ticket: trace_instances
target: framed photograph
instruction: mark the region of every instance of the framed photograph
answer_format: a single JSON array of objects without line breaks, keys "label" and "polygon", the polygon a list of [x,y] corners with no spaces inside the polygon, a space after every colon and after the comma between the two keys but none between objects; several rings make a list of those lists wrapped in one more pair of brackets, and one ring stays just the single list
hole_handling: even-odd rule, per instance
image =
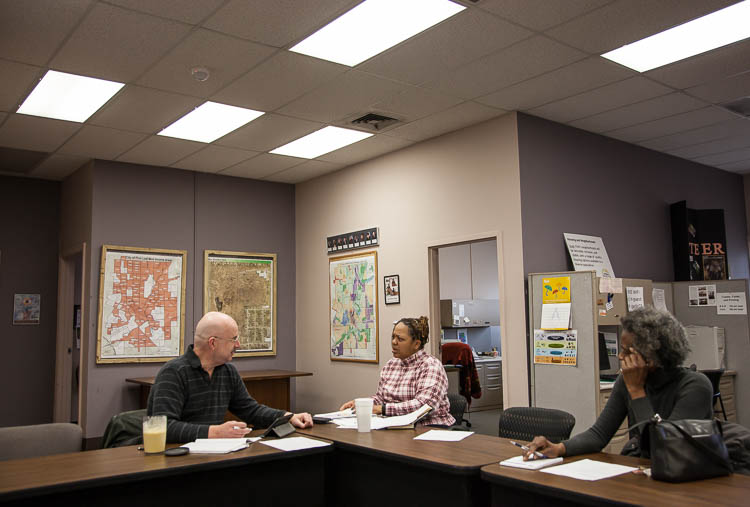
[{"label": "framed photograph", "polygon": [[466,328],[461,328],[456,330],[456,339],[462,343],[467,343],[468,341],[468,332]]},{"label": "framed photograph", "polygon": [[40,294],[14,294],[14,304],[12,325],[38,325],[40,322]]},{"label": "framed photograph", "polygon": [[329,304],[330,326],[330,359],[338,361],[351,361],[373,363],[378,363],[378,328],[377,253],[372,251],[362,253],[329,258]]},{"label": "framed photograph", "polygon": [[399,275],[388,275],[384,277],[384,284],[385,304],[400,304],[400,292]]},{"label": "framed photograph", "polygon": [[210,311],[219,311],[232,317],[238,323],[240,347],[234,354],[238,357],[261,356],[271,356],[276,355],[277,259],[277,255],[272,253],[255,253],[207,250],[204,253],[204,313]]},{"label": "framed photograph", "polygon": [[122,363],[163,362],[181,355],[183,349],[185,292],[186,251],[103,245],[101,258],[96,363]]}]

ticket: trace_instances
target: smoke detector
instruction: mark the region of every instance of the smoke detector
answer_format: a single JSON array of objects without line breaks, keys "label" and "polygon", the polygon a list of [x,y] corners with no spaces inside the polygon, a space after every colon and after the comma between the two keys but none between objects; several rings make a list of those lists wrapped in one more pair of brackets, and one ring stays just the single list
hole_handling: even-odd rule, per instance
[{"label": "smoke detector", "polygon": [[210,76],[210,72],[207,68],[203,67],[194,67],[190,70],[192,78],[199,82],[204,82],[208,80]]}]

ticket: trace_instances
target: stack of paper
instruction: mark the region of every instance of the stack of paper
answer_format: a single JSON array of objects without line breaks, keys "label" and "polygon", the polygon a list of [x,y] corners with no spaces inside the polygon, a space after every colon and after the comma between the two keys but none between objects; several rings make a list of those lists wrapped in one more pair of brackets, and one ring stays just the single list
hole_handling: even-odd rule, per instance
[{"label": "stack of paper", "polygon": [[611,477],[636,470],[638,468],[586,459],[584,459],[546,470],[542,470],[542,472],[569,477],[577,479],[593,481]]},{"label": "stack of paper", "polygon": [[562,463],[563,459],[562,457],[536,459],[524,461],[522,456],[517,456],[498,463],[503,466],[533,470],[537,470]]},{"label": "stack of paper", "polygon": [[289,451],[321,447],[331,445],[331,443],[304,437],[292,437],[277,440],[263,441],[261,443],[283,451]]},{"label": "stack of paper", "polygon": [[448,441],[453,442],[460,441],[474,433],[469,431],[434,430],[431,430],[414,437],[414,440]]},{"label": "stack of paper", "polygon": [[351,408],[343,410],[334,412],[318,414],[315,414],[314,417],[319,417],[321,418],[334,419],[352,417],[356,416]]},{"label": "stack of paper", "polygon": [[[381,417],[373,415],[371,421],[371,429],[375,430],[389,428],[394,429],[413,428],[416,422],[425,416],[433,409],[428,405],[424,405],[416,411],[401,416],[385,417]],[[355,416],[354,418],[338,418],[330,421],[336,424],[339,428],[352,429],[357,429],[357,420]]]},{"label": "stack of paper", "polygon": [[205,439],[197,439],[196,441],[182,445],[190,450],[190,453],[213,453],[220,454],[232,452],[248,447],[248,441],[253,441],[258,439],[238,438],[209,438]]}]

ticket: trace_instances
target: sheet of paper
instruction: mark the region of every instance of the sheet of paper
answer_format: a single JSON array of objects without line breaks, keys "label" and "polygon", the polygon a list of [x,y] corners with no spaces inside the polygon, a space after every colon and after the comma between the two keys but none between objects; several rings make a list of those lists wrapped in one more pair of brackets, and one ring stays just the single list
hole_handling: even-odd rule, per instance
[{"label": "sheet of paper", "polygon": [[608,463],[587,459],[581,460],[541,470],[541,472],[583,480],[593,481],[616,476],[636,470],[636,467],[632,467]]},{"label": "sheet of paper", "polygon": [[666,306],[665,293],[664,289],[652,288],[652,295],[654,306],[657,310],[659,310],[667,312],[668,310]]},{"label": "sheet of paper", "polygon": [[693,285],[689,286],[689,306],[716,306],[716,287],[715,283],[710,285]]},{"label": "sheet of paper", "polygon": [[222,454],[232,452],[246,448],[248,445],[247,438],[214,438],[210,439],[197,439],[196,441],[185,444],[182,446],[188,448],[191,453],[202,454],[200,453],[215,454]]},{"label": "sheet of paper", "polygon": [[344,410],[326,413],[316,414],[315,413],[314,417],[320,417],[332,419],[351,417],[355,417],[354,410],[350,408]]},{"label": "sheet of paper", "polygon": [[276,440],[261,441],[262,444],[284,451],[292,451],[326,446],[331,445],[331,443],[304,437],[290,437]]},{"label": "sheet of paper", "polygon": [[599,279],[599,292],[603,294],[610,293],[623,293],[622,289],[623,287],[621,278],[609,278],[603,277]]},{"label": "sheet of paper", "polygon": [[[414,423],[432,409],[428,405],[424,405],[417,410],[408,414],[399,416],[385,417],[381,417],[376,415],[372,415],[371,424],[371,429],[375,430],[401,426],[406,426]],[[340,418],[330,421],[335,424],[341,429],[357,429],[357,420],[355,416],[354,418]]]},{"label": "sheet of paper", "polygon": [[499,465],[532,470],[540,470],[540,469],[557,465],[563,462],[563,457],[540,459],[536,459],[524,461],[522,456],[518,456],[499,462]]},{"label": "sheet of paper", "polygon": [[568,233],[564,233],[565,240],[575,271],[586,271],[595,270],[598,277],[605,277],[614,278],[615,276],[609,259],[601,237],[592,236]]},{"label": "sheet of paper", "polygon": [[717,293],[717,314],[722,315],[746,315],[747,311],[746,296],[744,292],[736,292],[732,293]]},{"label": "sheet of paper", "polygon": [[439,430],[431,430],[414,437],[414,440],[419,440],[442,441],[453,442],[460,441],[474,433],[475,432],[461,431]]},{"label": "sheet of paper", "polygon": [[632,311],[636,309],[644,306],[644,294],[643,287],[627,287],[626,290],[627,303],[628,311]]},{"label": "sheet of paper", "polygon": [[567,277],[559,277],[543,278],[542,282],[543,290],[543,304],[556,303],[571,303],[570,286],[570,276]]},{"label": "sheet of paper", "polygon": [[556,304],[542,304],[541,329],[544,330],[566,330],[570,328],[571,303],[560,303]]},{"label": "sheet of paper", "polygon": [[576,366],[577,362],[577,330],[572,330],[554,331],[534,330],[534,364],[550,364]]}]

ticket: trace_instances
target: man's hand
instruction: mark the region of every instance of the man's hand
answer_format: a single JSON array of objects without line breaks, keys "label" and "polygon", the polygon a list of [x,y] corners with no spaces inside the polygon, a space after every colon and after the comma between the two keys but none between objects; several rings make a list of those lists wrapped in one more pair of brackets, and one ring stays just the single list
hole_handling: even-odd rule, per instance
[{"label": "man's hand", "polygon": [[623,355],[620,363],[622,371],[623,379],[630,395],[631,399],[638,399],[646,396],[645,390],[644,386],[648,375],[649,366],[646,362],[641,354],[631,347],[627,355]]},{"label": "man's hand", "polygon": [[529,450],[522,456],[524,460],[536,459],[538,457],[533,453],[536,451],[541,453],[548,458],[551,458],[565,455],[566,451],[564,444],[562,443],[555,444],[550,442],[543,436],[536,436],[528,446]]},{"label": "man's hand", "polygon": [[294,414],[290,420],[292,425],[298,428],[308,428],[313,426],[313,422],[311,414],[304,412],[306,413],[302,413]]},{"label": "man's hand", "polygon": [[213,425],[209,426],[208,438],[240,438],[245,436],[251,429],[247,427],[247,424],[243,422],[233,421],[228,421],[220,425]]},{"label": "man's hand", "polygon": [[347,409],[354,409],[355,404],[354,400],[350,400],[342,405],[339,409],[339,411]]}]

